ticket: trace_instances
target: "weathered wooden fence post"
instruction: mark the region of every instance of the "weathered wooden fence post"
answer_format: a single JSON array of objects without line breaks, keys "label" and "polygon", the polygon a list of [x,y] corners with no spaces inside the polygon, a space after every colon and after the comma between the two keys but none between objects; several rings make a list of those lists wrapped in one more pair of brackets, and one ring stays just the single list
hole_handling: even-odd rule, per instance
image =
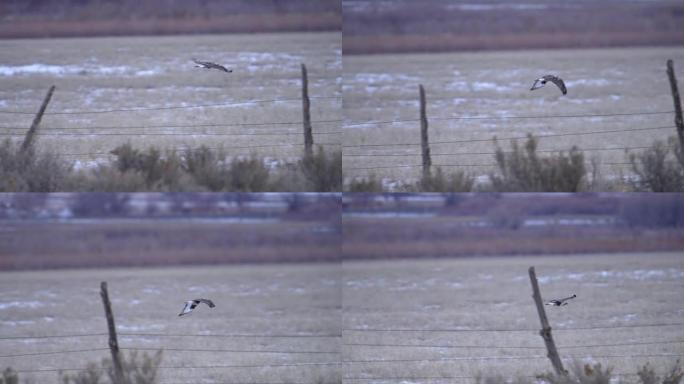
[{"label": "weathered wooden fence post", "polygon": [[564,375],[568,373],[563,367],[562,362],[556,348],[546,314],[544,308],[536,276],[534,267],[529,267],[529,274],[533,292],[533,298],[535,302],[539,316],[542,328],[540,334],[544,340],[548,352],[548,356],[555,370],[557,375]]},{"label": "weathered wooden fence post", "polygon": [[426,100],[424,88],[422,84],[419,85],[420,103],[420,111],[421,133],[421,142],[422,164],[422,175],[424,179],[430,176],[431,161],[428,137],[428,122],[426,112]]},{"label": "weathered wooden fence post", "polygon": [[675,111],[675,124],[677,131],[680,147],[684,152],[684,120],[682,116],[682,110],[680,96],[679,96],[677,80],[675,74],[673,64],[673,60],[669,59],[667,62],[667,72],[671,88],[674,103]]},{"label": "weathered wooden fence post", "polygon": [[24,140],[21,147],[21,151],[24,152],[28,150],[31,146],[34,140],[34,137],[37,131],[42,118],[45,111],[55,89],[55,87],[53,84],[48,91],[43,102],[32,123],[28,131],[25,136]]},{"label": "weathered wooden fence post", "polygon": [[305,158],[313,158],[313,140],[311,120],[310,113],[310,102],[308,94],[308,83],[307,70],[305,64],[301,63],[302,79],[302,91],[303,113],[304,144],[305,148]]},{"label": "weathered wooden fence post", "polygon": [[115,325],[113,314],[111,308],[111,304],[108,296],[107,283],[105,282],[101,282],[101,295],[103,302],[106,317],[108,325],[109,337],[109,346],[111,351],[112,359],[116,382],[113,384],[126,384],[124,378],[122,365],[121,363]]}]

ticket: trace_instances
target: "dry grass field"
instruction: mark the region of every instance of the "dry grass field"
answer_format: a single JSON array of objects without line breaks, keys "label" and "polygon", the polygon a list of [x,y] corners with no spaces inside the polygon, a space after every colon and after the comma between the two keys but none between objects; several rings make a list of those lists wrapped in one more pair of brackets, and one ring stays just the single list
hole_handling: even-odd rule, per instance
[{"label": "dry grass field", "polygon": [[[59,368],[83,369],[89,361],[98,362],[109,355],[106,323],[99,293],[100,281],[107,281],[119,337],[119,346],[128,354],[133,347],[151,351],[164,350],[158,383],[269,383],[339,383],[339,336],[341,313],[340,264],[257,265],[256,266],[188,267],[100,270],[73,270],[0,273],[0,368],[12,367],[19,372],[19,377],[37,383],[56,383]],[[210,298],[217,304],[213,310],[203,306],[185,317],[177,317],[185,301],[196,297]],[[48,335],[80,335],[97,334],[59,338],[39,338]],[[64,353],[59,351],[91,350],[95,351]],[[257,335],[262,337],[238,337],[239,334]],[[25,355],[51,352],[55,354]]]},{"label": "dry grass field", "polygon": [[[503,375],[508,378],[525,377],[552,370],[542,339],[538,334],[539,320],[531,295],[528,267],[535,266],[543,299],[549,299],[577,294],[577,298],[567,306],[546,308],[555,339],[566,368],[570,368],[577,362],[598,362],[613,367],[616,378],[634,383],[637,368],[649,362],[661,372],[684,355],[683,307],[678,304],[684,291],[684,260],[681,253],[610,254],[444,259],[422,259],[382,261],[344,261],[343,284],[343,358],[346,362],[344,375],[346,383],[446,383],[473,382],[476,375]],[[637,325],[667,323],[679,325],[643,327]]]},{"label": "dry grass field", "polygon": [[[341,38],[339,32],[313,33],[238,34],[228,35],[185,35],[162,37],[127,37],[0,40],[0,123],[0,137],[21,141],[50,84],[57,87],[42,123],[38,141],[38,149],[49,149],[75,164],[76,168],[91,167],[114,158],[109,152],[120,144],[130,142],[137,148],[155,147],[174,149],[205,145],[211,148],[223,148],[228,156],[256,155],[271,166],[300,159],[303,148],[300,62],[308,66],[314,141],[330,151],[339,150],[341,109]],[[221,63],[234,71],[229,74],[196,68],[190,59],[194,58]],[[29,112],[29,114],[3,113],[13,111]]]},{"label": "dry grass field", "polygon": [[[508,116],[560,116],[618,114],[673,111],[673,104],[666,72],[666,59],[673,59],[681,81],[684,52],[681,47],[656,47],[652,48],[622,48],[408,54],[345,56],[343,85],[345,118],[344,127],[343,167],[346,180],[374,175],[383,180],[385,184],[413,182],[420,177],[420,134],[418,84],[423,84],[426,90],[432,163],[448,173],[459,169],[481,177],[493,170],[495,146],[492,139],[496,136],[504,150],[510,149],[508,138],[525,137],[528,133],[540,137],[539,151],[568,150],[574,145],[583,150],[587,161],[596,160],[602,177],[610,181],[631,176],[624,148],[634,148],[630,152],[638,152],[653,142],[676,135],[673,113],[558,118],[504,118]],[[535,79],[545,74],[557,74],[565,80],[569,93],[564,97],[553,85],[531,92],[530,88]],[[491,119],[467,119],[486,116]]]}]

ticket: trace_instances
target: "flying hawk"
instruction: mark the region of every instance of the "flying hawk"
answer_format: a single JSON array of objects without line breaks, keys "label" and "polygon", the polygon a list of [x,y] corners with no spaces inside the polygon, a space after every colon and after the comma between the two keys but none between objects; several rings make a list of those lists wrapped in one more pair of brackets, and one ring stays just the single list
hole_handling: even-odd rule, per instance
[{"label": "flying hawk", "polygon": [[229,73],[233,72],[230,70],[221,65],[212,62],[204,61],[200,61],[193,58],[192,61],[197,65],[194,67],[198,67],[208,69],[216,69]]},{"label": "flying hawk", "polygon": [[193,311],[195,307],[197,307],[200,303],[204,303],[208,305],[210,308],[214,308],[215,304],[210,300],[206,299],[199,298],[201,299],[197,299],[191,300],[186,302],[184,307],[182,311],[178,316],[182,316],[187,314]]},{"label": "flying hawk", "polygon": [[572,299],[576,298],[576,295],[574,293],[572,296],[560,299],[556,299],[548,301],[545,305],[560,306],[566,305],[568,304],[567,301]]},{"label": "flying hawk", "polygon": [[567,90],[565,85],[562,79],[556,76],[552,75],[546,75],[536,80],[530,90],[534,90],[543,87],[547,81],[550,81],[556,85],[562,91],[563,95],[567,94]]}]

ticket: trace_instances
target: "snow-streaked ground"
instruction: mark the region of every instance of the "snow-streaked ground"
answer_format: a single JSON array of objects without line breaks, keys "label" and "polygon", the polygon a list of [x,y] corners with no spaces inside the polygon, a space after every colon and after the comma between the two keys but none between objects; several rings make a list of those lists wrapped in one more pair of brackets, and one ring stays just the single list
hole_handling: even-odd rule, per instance
[{"label": "snow-streaked ground", "polygon": [[[119,144],[130,142],[138,147],[153,146],[176,149],[205,145],[211,148],[224,148],[229,156],[245,156],[254,153],[271,159],[268,165],[300,158],[303,148],[301,86],[301,63],[307,64],[312,118],[313,123],[314,142],[332,150],[339,149],[341,110],[341,42],[339,33],[288,33],[284,34],[170,36],[164,37],[128,37],[0,40],[0,111],[23,112],[27,114],[0,113],[0,139],[11,138],[18,141],[22,138],[50,85],[57,87],[42,122],[38,147],[56,152],[80,168],[93,167],[112,158],[109,152]],[[232,69],[232,73],[196,68],[191,58],[216,62]],[[162,108],[155,110],[130,111],[137,108]],[[196,108],[178,108],[199,105],[208,105]],[[123,109],[128,111],[102,112]]]}]

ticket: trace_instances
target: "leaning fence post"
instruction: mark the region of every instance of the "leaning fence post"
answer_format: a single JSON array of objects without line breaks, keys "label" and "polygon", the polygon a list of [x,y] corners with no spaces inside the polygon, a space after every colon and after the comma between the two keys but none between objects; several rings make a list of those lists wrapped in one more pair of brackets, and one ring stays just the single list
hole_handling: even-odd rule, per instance
[{"label": "leaning fence post", "polygon": [[301,63],[302,79],[302,91],[303,113],[304,144],[305,146],[305,157],[310,158],[313,156],[313,140],[311,120],[310,113],[310,102],[308,94],[308,83],[307,70],[305,64]]},{"label": "leaning fence post", "polygon": [[31,146],[33,142],[35,135],[37,131],[43,115],[55,89],[55,87],[53,84],[48,91],[43,102],[32,123],[28,131],[25,136],[24,140],[21,146],[21,151],[24,152],[28,150]]},{"label": "leaning fence post", "polygon": [[536,276],[534,267],[529,267],[529,274],[533,292],[533,298],[535,302],[539,316],[542,328],[540,334],[544,340],[548,352],[548,356],[555,370],[557,375],[564,375],[568,373],[563,367],[562,362],[556,348],[546,314],[544,308]]},{"label": "leaning fence post", "polygon": [[421,142],[422,164],[422,174],[424,179],[430,176],[430,172],[431,162],[429,145],[428,136],[428,122],[426,112],[426,101],[424,88],[422,84],[419,85],[420,103],[420,111],[421,133]]},{"label": "leaning fence post", "polygon": [[672,95],[674,103],[675,111],[675,124],[677,131],[680,147],[683,152],[684,150],[684,120],[682,116],[682,111],[680,98],[678,90],[677,80],[675,76],[673,64],[673,60],[669,59],[667,62],[667,72],[671,88]]},{"label": "leaning fence post", "polygon": [[116,383],[113,384],[125,384],[122,366],[120,358],[119,350],[113,314],[111,308],[111,304],[108,295],[107,286],[107,282],[101,282],[101,295],[103,302],[106,317],[108,325],[109,337],[109,345],[111,352]]}]

